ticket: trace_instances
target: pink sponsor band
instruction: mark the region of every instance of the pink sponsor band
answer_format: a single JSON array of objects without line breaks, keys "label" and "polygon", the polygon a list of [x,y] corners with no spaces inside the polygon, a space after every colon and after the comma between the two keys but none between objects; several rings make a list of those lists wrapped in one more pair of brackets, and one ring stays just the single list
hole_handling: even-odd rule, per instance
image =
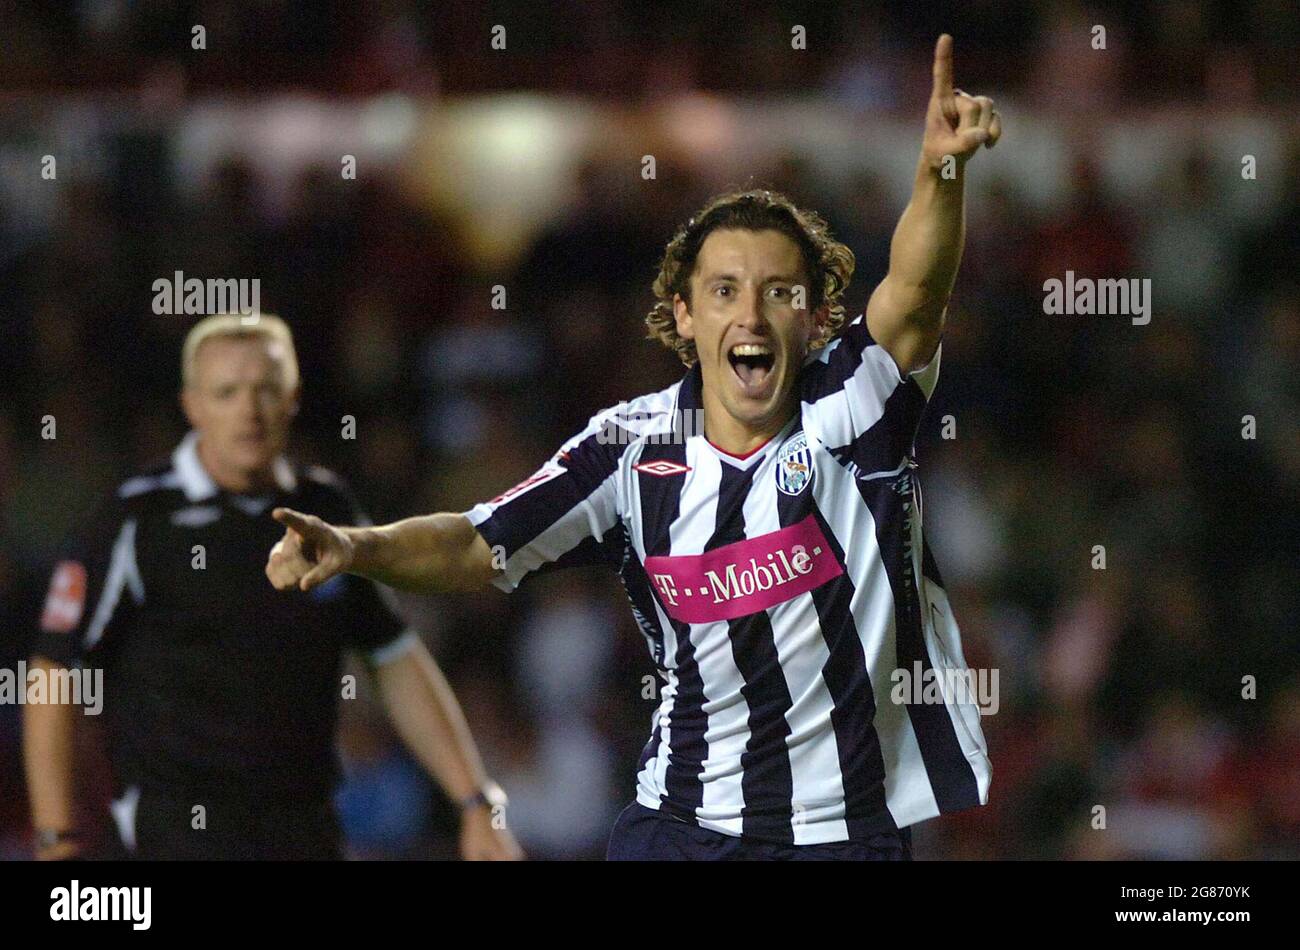
[{"label": "pink sponsor band", "polygon": [[844,572],[812,513],[798,523],[757,538],[745,539],[699,555],[657,556],[646,558],[644,567],[668,616],[681,623],[700,623],[728,620],[762,611],[815,588]]}]

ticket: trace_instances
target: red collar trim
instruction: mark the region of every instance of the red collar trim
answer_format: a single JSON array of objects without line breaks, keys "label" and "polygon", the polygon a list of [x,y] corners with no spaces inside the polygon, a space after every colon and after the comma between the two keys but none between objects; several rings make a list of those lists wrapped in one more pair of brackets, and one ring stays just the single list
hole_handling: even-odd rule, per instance
[{"label": "red collar trim", "polygon": [[772,436],[761,444],[743,455],[738,455],[721,448],[710,440],[705,439],[714,449],[731,458],[741,461],[745,460],[767,447],[776,436]]}]

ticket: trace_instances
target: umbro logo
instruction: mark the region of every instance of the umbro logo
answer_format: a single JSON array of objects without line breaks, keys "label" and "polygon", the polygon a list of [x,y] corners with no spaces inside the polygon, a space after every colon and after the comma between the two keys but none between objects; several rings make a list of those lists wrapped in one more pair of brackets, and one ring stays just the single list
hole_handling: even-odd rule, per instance
[{"label": "umbro logo", "polygon": [[640,463],[632,467],[635,471],[655,476],[666,477],[685,473],[691,470],[690,466],[666,460],[658,460],[650,462]]}]

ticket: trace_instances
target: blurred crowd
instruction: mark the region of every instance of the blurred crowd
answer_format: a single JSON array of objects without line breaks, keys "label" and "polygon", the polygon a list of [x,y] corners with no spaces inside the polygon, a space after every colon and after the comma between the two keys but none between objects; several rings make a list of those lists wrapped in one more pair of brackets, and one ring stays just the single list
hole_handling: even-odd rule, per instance
[{"label": "blurred crowd", "polygon": [[[1290,0],[949,0],[920,4],[910,0],[743,0],[714,4],[666,0],[650,7],[632,0],[439,0],[378,0],[374,3],[199,0],[31,0],[0,6],[0,35],[6,36],[6,55],[0,63],[0,88],[68,89],[184,79],[194,91],[301,89],[360,96],[394,90],[424,94],[526,89],[614,95],[634,101],[692,88],[771,94],[817,88],[868,108],[890,108],[928,69],[925,54],[944,29],[958,36],[964,83],[1031,95],[1039,102],[1102,109],[1119,102],[1245,99],[1272,102],[1288,99],[1293,83],[1290,66],[1300,25],[1300,8]],[[801,56],[790,56],[795,27],[803,27]],[[191,56],[200,25],[205,56]],[[1093,42],[1109,54],[1090,56]],[[498,46],[504,38],[508,66]]]},{"label": "blurred crowd", "polygon": [[[1049,208],[1027,202],[1016,179],[1000,178],[970,219],[965,259],[950,308],[942,377],[918,437],[927,534],[949,586],[971,667],[999,670],[1000,709],[983,723],[995,769],[990,805],[916,828],[920,858],[1300,857],[1300,425],[1300,137],[1292,140],[1281,197],[1263,215],[1234,212],[1221,197],[1240,171],[1193,150],[1161,189],[1122,203],[1087,153],[1070,169],[1067,200]],[[308,169],[274,211],[255,168],[229,160],[198,189],[180,187],[163,138],[107,142],[96,173],[63,178],[42,219],[16,231],[0,202],[0,668],[25,656],[61,537],[125,476],[168,453],[185,431],[176,400],[180,343],[193,318],[153,314],[151,282],[162,275],[259,275],[263,307],[284,315],[296,334],[305,387],[293,454],[344,473],[376,522],[437,510],[463,510],[525,478],[597,409],[673,383],[684,371],[673,355],[643,338],[652,277],[665,242],[711,190],[685,173],[652,186],[589,159],[575,171],[574,196],[506,274],[484,266],[443,221],[382,175],[341,182],[335,169]],[[456,689],[492,771],[509,792],[515,833],[533,857],[600,857],[616,812],[631,798],[636,763],[657,697],[651,661],[615,576],[573,570],[532,580],[518,592],[401,599],[404,611],[430,643]],[[347,777],[338,798],[353,855],[427,858],[455,853],[452,813],[365,698],[345,705],[340,745]],[[64,41],[91,47],[99,29],[132,37],[134,56],[90,55],[85,69],[105,77],[163,56],[158,31],[141,28],[133,10],[151,6],[179,22],[229,22],[277,48],[247,55],[270,83],[298,81],[294,42],[322,56],[321,15],[270,2],[244,12],[216,3],[101,4],[43,18],[0,70],[77,84],[48,51]],[[857,314],[887,265],[889,238],[903,202],[865,167],[848,182],[824,181],[794,153],[754,175],[825,215],[859,261],[848,310]],[[371,76],[345,54],[323,84],[369,93],[398,62],[454,91],[456,57],[479,54],[438,43],[411,3],[391,2],[386,22],[355,39],[378,66]],[[1173,15],[1204,43],[1206,17],[1229,9],[1239,16],[1216,44],[1272,62],[1257,17],[1296,14],[1287,3],[1185,3],[1089,6],[1136,30]],[[1150,278],[1156,306],[1148,326],[1121,316],[1046,316],[1042,283],[1069,270],[1080,276]],[[16,706],[0,706],[0,859],[29,853]],[[1046,61],[1054,23],[1085,14],[1077,4],[1011,4],[1007,18],[972,15],[971,39],[1008,49],[1030,40]],[[688,84],[715,77],[735,37],[721,20],[678,13],[694,36],[683,63],[640,63],[644,69],[683,69]],[[825,27],[878,51],[915,41],[926,24],[901,29],[903,4],[884,3],[860,32],[852,15],[816,7]],[[631,4],[604,2],[607,18],[566,16],[576,29],[605,24],[591,49],[620,50],[644,37]],[[874,79],[838,56],[840,88],[888,105],[890,67]],[[1215,58],[1133,34],[1128,53],[1204,67]],[[531,85],[580,89],[593,80],[583,68],[528,79]],[[734,81],[780,88],[756,56]],[[451,2],[439,16],[476,25],[492,16]],[[262,29],[258,18],[292,18],[307,35]],[[544,51],[559,56],[572,39],[552,24]],[[491,308],[494,284],[508,288],[507,309]],[[43,417],[55,417],[57,439],[41,439]],[[343,438],[343,416],[356,418],[356,439]],[[1255,62],[1261,96],[1270,72]],[[673,41],[667,20],[654,39]]]}]

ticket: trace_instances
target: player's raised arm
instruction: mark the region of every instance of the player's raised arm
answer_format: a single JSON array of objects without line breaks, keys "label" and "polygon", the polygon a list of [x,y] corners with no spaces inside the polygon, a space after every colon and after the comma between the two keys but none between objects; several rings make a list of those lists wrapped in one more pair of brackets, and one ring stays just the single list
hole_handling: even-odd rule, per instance
[{"label": "player's raised arm", "polygon": [[865,317],[872,337],[888,352],[904,373],[918,369],[931,361],[942,332],[944,314],[960,262],[964,240],[964,165],[982,145],[991,148],[1001,136],[1001,121],[989,97],[969,95],[953,88],[953,39],[944,33],[935,46],[932,89],[927,109],[924,134],[912,197],[896,228],[891,245],[889,271],[870,298]]},{"label": "player's raised arm", "polygon": [[272,515],[287,528],[284,537],[270,550],[265,575],[278,590],[310,590],[340,573],[354,573],[398,589],[423,593],[470,589],[487,584],[496,575],[489,546],[464,515],[449,512],[411,518],[380,527],[338,527],[313,516],[278,507]]}]

